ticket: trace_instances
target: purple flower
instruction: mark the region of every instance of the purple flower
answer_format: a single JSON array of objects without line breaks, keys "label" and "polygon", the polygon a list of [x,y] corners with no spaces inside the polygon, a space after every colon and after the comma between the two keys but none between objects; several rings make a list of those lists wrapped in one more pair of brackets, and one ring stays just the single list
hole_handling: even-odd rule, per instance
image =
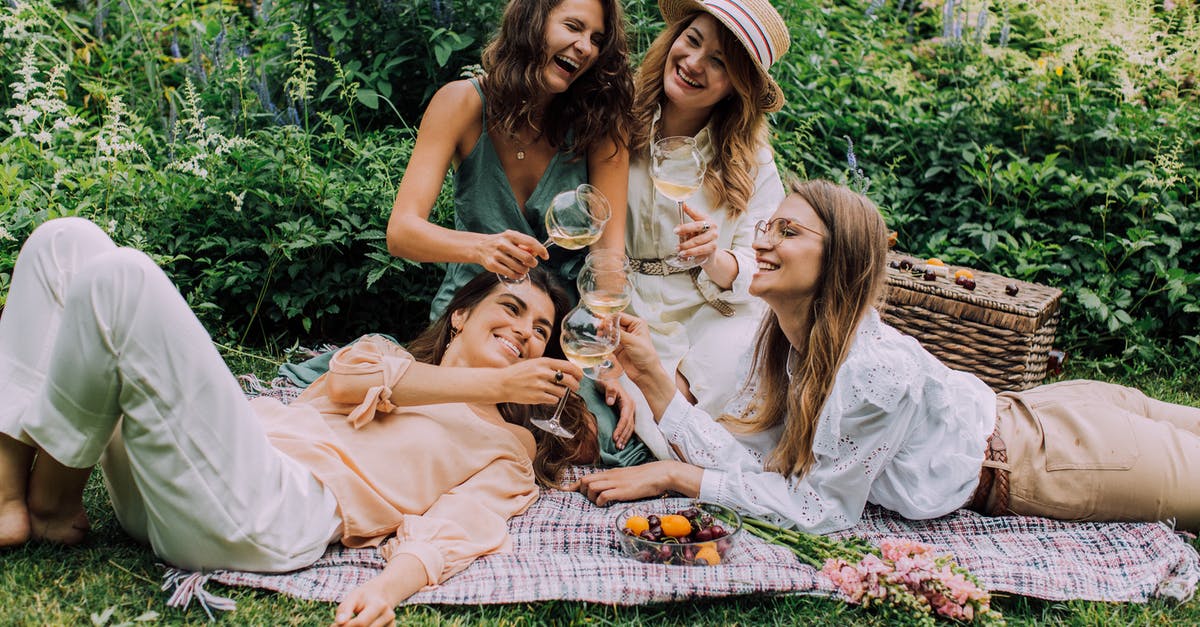
[{"label": "purple flower", "polygon": [[1008,44],[1011,32],[1011,24],[1007,6],[1005,6],[1003,16],[1003,24],[1000,33],[998,45],[1003,48]]},{"label": "purple flower", "polygon": [[99,9],[93,19],[92,29],[94,37],[99,41],[104,39],[105,33],[104,27],[106,18],[109,13],[109,8],[105,6]]},{"label": "purple flower", "polygon": [[976,25],[976,44],[981,44],[984,36],[989,15],[988,6],[986,0],[980,9]]}]

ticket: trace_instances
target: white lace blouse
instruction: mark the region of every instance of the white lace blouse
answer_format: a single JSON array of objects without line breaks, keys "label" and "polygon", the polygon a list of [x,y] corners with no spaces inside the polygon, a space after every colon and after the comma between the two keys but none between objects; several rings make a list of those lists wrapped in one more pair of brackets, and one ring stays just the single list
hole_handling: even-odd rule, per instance
[{"label": "white lace blouse", "polygon": [[[778,441],[783,426],[748,435],[733,435],[677,394],[658,424],[664,438],[681,449],[687,461],[704,469],[699,498],[723,504],[759,518],[817,533],[830,533],[856,525],[868,501],[915,520],[942,516],[964,505],[976,488],[987,439],[995,423],[995,393],[975,376],[947,368],[914,340],[884,323],[873,308],[861,321],[846,359],[836,376],[832,392],[819,417],[813,445],[815,460],[808,473],[799,479],[764,470],[764,465]],[[747,385],[729,405],[727,412],[737,414],[755,395],[755,385]],[[742,359],[742,373],[749,372],[749,354]]]}]

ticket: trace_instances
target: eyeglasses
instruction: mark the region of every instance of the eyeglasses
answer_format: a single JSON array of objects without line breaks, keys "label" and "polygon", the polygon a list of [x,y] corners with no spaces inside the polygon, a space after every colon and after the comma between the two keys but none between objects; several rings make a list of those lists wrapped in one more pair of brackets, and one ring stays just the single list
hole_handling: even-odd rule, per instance
[{"label": "eyeglasses", "polygon": [[796,235],[796,229],[801,229],[823,238],[825,234],[812,228],[781,217],[769,221],[761,220],[755,224],[755,241],[763,237],[769,246],[774,247],[781,243],[784,239]]}]

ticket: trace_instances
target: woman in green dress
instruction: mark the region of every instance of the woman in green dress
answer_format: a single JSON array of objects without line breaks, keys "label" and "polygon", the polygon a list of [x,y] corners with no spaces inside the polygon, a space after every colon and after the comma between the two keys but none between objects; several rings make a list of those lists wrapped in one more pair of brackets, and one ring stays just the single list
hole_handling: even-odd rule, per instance
[{"label": "woman in green dress", "polygon": [[[399,187],[388,227],[387,240],[391,254],[416,261],[448,263],[447,271],[431,309],[437,316],[458,287],[483,270],[516,279],[541,262],[572,285],[586,251],[549,250],[540,243],[545,240],[544,213],[553,196],[587,182],[599,189],[612,206],[612,216],[595,248],[623,250],[628,163],[627,142],[632,102],[632,83],[621,7],[615,0],[510,0],[498,33],[483,52],[484,76],[449,83],[436,92],[425,112],[411,158]],[[609,406],[618,400],[619,385],[605,395],[586,384],[582,391],[600,426],[602,460],[609,465],[627,465],[642,460],[644,447],[625,447],[632,434],[631,404],[618,402],[625,417],[619,422]],[[455,229],[438,226],[428,220],[446,174],[453,168],[455,181]]]}]

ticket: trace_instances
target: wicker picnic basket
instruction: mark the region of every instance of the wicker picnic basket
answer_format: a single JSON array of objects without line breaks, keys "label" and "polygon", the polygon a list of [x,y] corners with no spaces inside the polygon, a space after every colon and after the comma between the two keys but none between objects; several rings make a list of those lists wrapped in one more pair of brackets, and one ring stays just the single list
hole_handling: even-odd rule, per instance
[{"label": "wicker picnic basket", "polygon": [[[971,291],[955,283],[954,273],[961,266],[948,266],[948,274],[930,282],[924,279],[925,260],[890,251],[886,302],[882,317],[888,324],[915,338],[929,351],[950,367],[975,374],[996,391],[1027,389],[1037,385],[1047,376],[1049,356],[1058,324],[1061,290],[1043,285],[1011,279],[996,274],[970,269],[977,287]],[[911,271],[894,266],[905,260],[913,264]],[[1010,284],[1018,289],[1014,296],[1005,291]]]}]

